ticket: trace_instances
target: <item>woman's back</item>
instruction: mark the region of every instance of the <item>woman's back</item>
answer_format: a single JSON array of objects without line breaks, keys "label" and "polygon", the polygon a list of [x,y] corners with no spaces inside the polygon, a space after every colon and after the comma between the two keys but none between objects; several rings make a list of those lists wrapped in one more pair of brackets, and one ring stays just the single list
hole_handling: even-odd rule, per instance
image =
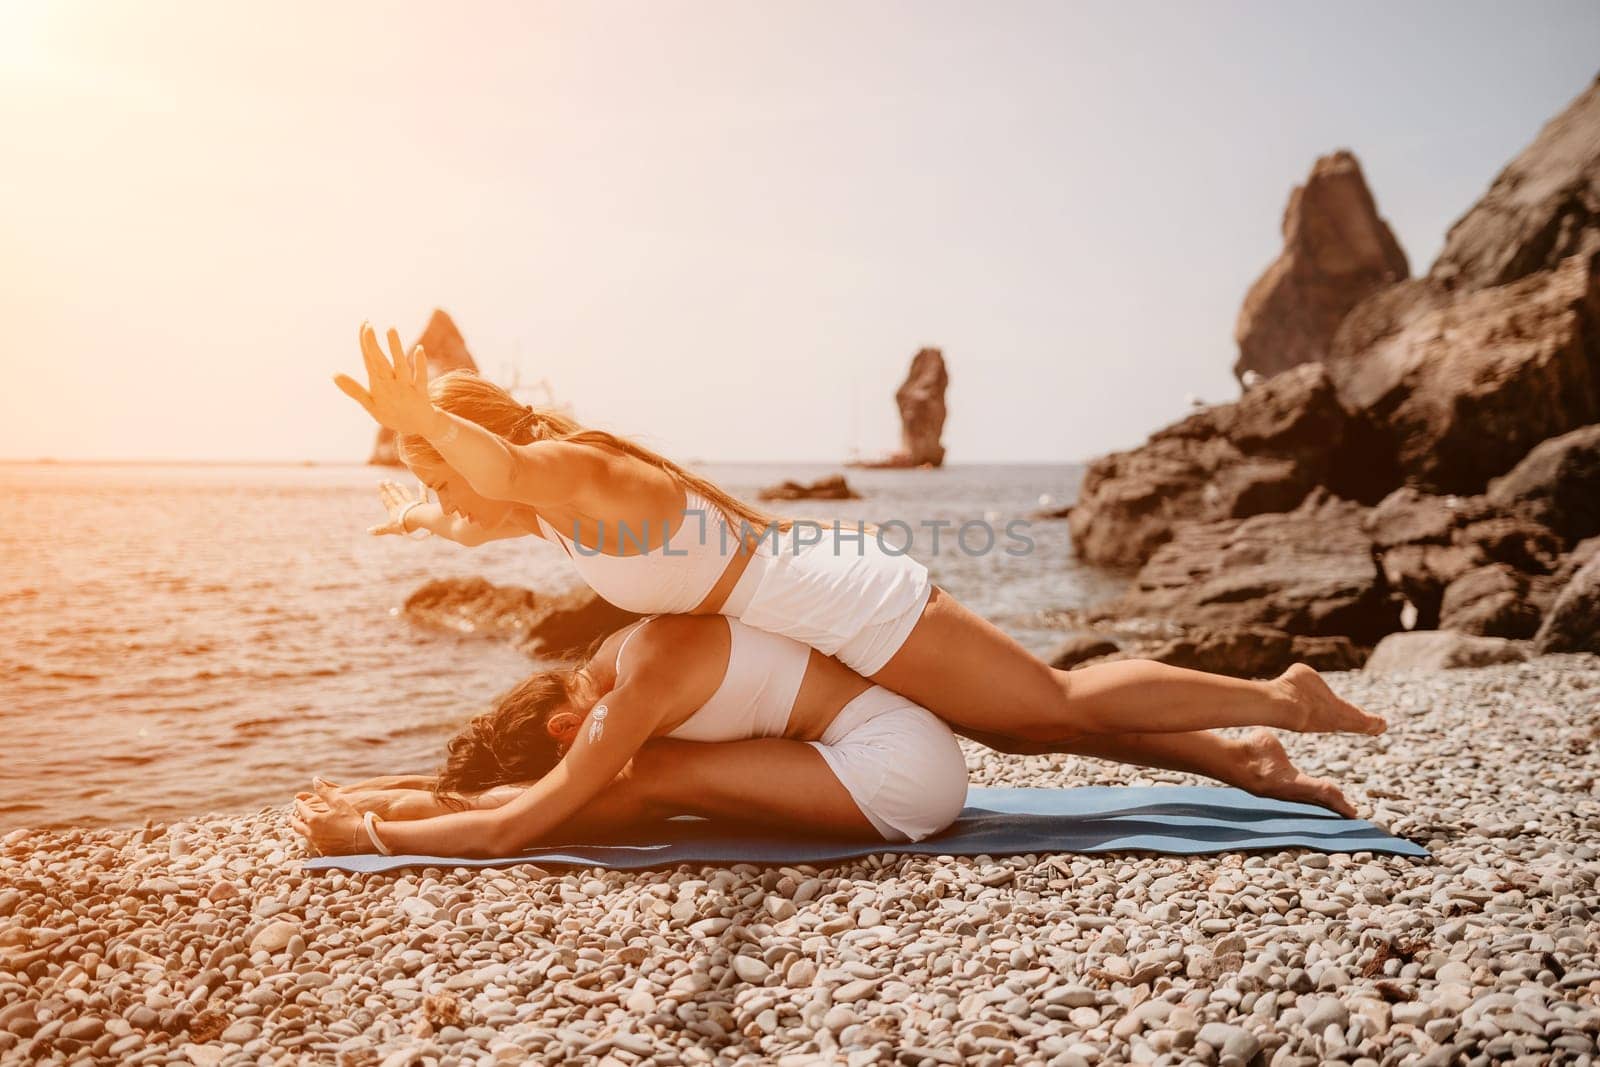
[{"label": "woman's back", "polygon": [[[722,664],[721,681],[695,711],[656,736],[700,742],[716,742],[780,736],[803,741],[820,738],[841,708],[871,685],[843,665],[790,638],[745,625],[734,618],[720,615],[674,616],[663,626],[654,615],[625,630],[616,644],[615,662],[618,684],[626,677],[629,663],[637,661],[637,642],[666,641],[678,660],[718,657]],[[726,652],[720,649],[726,632]]]}]

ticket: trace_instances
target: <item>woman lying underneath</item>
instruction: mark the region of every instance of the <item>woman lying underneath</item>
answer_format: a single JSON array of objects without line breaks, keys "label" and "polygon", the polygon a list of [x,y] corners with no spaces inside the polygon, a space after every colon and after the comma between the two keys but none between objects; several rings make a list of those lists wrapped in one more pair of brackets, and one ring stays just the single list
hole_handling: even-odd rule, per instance
[{"label": "woman lying underneath", "polygon": [[611,829],[641,820],[684,814],[781,826],[794,832],[895,842],[918,841],[953,823],[965,803],[969,772],[952,731],[930,712],[799,642],[720,615],[661,615],[610,634],[581,668],[536,672],[450,741],[446,768],[426,792],[403,788],[431,780],[391,778],[349,794],[319,780],[317,794],[299,794],[292,825],[321,854],[368,853],[486,857],[515,855],[559,829],[563,835]]}]

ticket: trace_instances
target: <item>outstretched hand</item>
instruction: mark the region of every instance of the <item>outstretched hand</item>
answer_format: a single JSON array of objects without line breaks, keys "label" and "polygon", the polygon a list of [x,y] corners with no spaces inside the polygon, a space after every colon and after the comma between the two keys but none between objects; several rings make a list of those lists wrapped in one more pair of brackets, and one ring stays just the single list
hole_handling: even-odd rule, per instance
[{"label": "outstretched hand", "polygon": [[403,522],[408,508],[427,501],[427,489],[419,481],[414,496],[397,483],[386,480],[379,483],[379,498],[390,515],[387,521],[367,528],[369,533],[376,536],[393,534],[400,535],[415,533],[417,528],[413,525],[410,530],[403,528]]},{"label": "outstretched hand", "polygon": [[369,382],[367,388],[345,374],[335,375],[334,380],[339,389],[354,399],[380,424],[402,434],[423,434],[433,423],[435,411],[428,395],[428,378],[426,356],[421,344],[415,347],[411,356],[407,358],[397,330],[391,328],[387,333],[391,356],[384,356],[371,323],[363,323],[360,332],[360,344]]},{"label": "outstretched hand", "polygon": [[344,855],[372,851],[363,826],[362,814],[342,795],[336,785],[318,778],[313,781],[316,798],[324,802],[316,805],[302,794],[296,798],[294,815],[290,817],[290,825],[306,839],[311,851],[318,855]]}]

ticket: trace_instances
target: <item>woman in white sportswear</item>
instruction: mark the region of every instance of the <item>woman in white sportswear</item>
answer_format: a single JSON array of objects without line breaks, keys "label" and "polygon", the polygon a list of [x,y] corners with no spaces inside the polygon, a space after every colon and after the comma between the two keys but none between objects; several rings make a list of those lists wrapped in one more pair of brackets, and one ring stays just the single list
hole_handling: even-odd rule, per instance
[{"label": "woman in white sportswear", "polygon": [[609,830],[654,817],[690,814],[783,827],[786,831],[890,842],[919,841],[949,826],[965,804],[969,776],[957,739],[943,722],[905,697],[871,683],[838,661],[792,639],[750,627],[728,616],[702,614],[652,616],[607,636],[582,666],[534,672],[450,740],[444,770],[421,789],[317,787],[317,793],[297,795],[294,828],[323,854],[357,852],[478,857],[513,855],[550,836]]},{"label": "woman in white sportswear", "polygon": [[1261,737],[1229,738],[1209,732],[1212,727],[1251,724],[1306,731],[1382,732],[1387,723],[1336,696],[1312,667],[1297,663],[1272,680],[1243,680],[1141,659],[1099,664],[1069,672],[1053,669],[929,580],[926,566],[872,536],[842,542],[829,536],[801,545],[792,520],[770,517],[665,458],[622,437],[583,427],[562,414],[529,407],[475,374],[455,370],[430,381],[421,347],[408,356],[393,329],[387,358],[369,324],[360,337],[368,384],[338,374],[335,382],[379,422],[397,432],[401,456],[420,480],[436,491],[439,505],[409,498],[391,484],[382,491],[392,516],[375,534],[425,529],[468,546],[503,538],[535,535],[562,545],[580,574],[602,598],[640,613],[722,614],[809,645],[935,714],[958,732],[1005,751],[1067,751],[1203,774],[1267,795],[1313,799]]}]

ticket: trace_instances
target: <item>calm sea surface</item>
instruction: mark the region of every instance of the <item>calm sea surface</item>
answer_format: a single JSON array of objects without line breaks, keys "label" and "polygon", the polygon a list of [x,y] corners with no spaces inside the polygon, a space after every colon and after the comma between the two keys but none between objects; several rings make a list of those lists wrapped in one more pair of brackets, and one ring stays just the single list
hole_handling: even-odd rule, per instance
[{"label": "calm sea surface", "polygon": [[[341,782],[376,773],[433,771],[449,733],[533,667],[532,661],[501,643],[418,631],[398,613],[408,594],[431,577],[470,576],[552,592],[578,584],[561,549],[529,537],[468,549],[437,539],[374,538],[363,531],[384,517],[374,486],[392,473],[361,466],[157,466],[0,464],[7,519],[0,526],[0,720],[6,743],[0,765],[0,831],[19,826],[116,825],[284,803],[317,772]],[[1076,564],[1063,521],[1034,521],[1021,530],[1034,547],[1021,557],[1006,554],[1005,523],[1030,516],[1046,493],[1057,505],[1074,499],[1082,470],[1077,466],[959,466],[937,471],[849,471],[848,478],[865,500],[779,505],[790,515],[906,522],[915,530],[912,548],[942,586],[1038,652],[1057,639],[1039,613],[1080,605],[1116,592],[1124,580]],[[726,464],[698,468],[734,494],[753,499],[756,488],[787,478],[808,479],[835,472],[834,466]],[[964,549],[947,529],[935,554],[926,522],[988,521],[1000,536],[987,554],[975,529]]]}]

